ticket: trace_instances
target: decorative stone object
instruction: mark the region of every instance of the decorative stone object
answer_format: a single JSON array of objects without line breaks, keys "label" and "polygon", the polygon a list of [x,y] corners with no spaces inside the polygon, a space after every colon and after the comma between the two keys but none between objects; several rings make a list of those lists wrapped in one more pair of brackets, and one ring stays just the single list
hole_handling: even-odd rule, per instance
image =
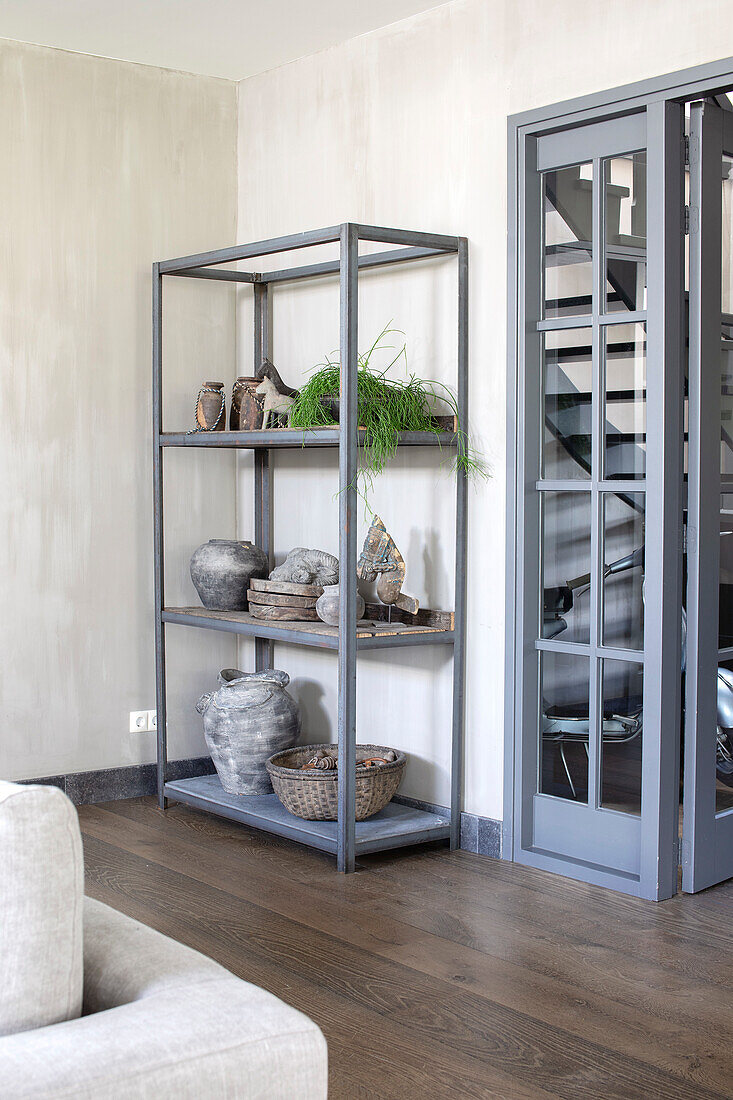
[{"label": "decorative stone object", "polygon": [[203,718],[205,739],[222,786],[228,793],[242,795],[259,795],[271,793],[272,787],[265,763],[271,755],[294,746],[300,736],[301,722],[298,704],[285,689],[291,680],[286,672],[271,669],[248,674],[235,669],[223,669],[219,674],[219,690],[201,695],[196,708]]},{"label": "decorative stone object", "polygon": [[262,427],[263,415],[263,404],[256,391],[259,384],[259,378],[240,376],[234,381],[230,409],[230,431],[251,431],[258,430]]},{"label": "decorative stone object", "polygon": [[[325,586],[323,595],[317,601],[315,607],[319,618],[329,626],[339,627],[340,585],[336,585]],[[357,591],[356,600],[356,615],[357,621],[363,617],[365,610],[365,601]]]},{"label": "decorative stone object", "polygon": [[301,770],[313,769],[326,770],[335,770],[338,765],[337,755],[330,755],[327,750],[319,749],[313,756],[300,766]]},{"label": "decorative stone object", "polygon": [[284,418],[289,426],[290,412],[295,399],[290,396],[280,393],[269,377],[265,376],[256,389],[255,393],[263,398],[263,410],[262,429],[270,428],[270,420],[273,415],[277,419]]},{"label": "decorative stone object", "polygon": [[377,580],[377,594],[382,603],[396,607],[411,614],[416,614],[419,609],[419,600],[401,593],[401,589],[406,573],[406,566],[403,558],[394,541],[388,533],[382,520],[377,515],[373,515],[371,525],[367,533],[357,567],[357,574],[360,579],[366,582]]},{"label": "decorative stone object", "polygon": [[266,577],[269,564],[267,556],[262,550],[250,542],[221,539],[213,539],[197,548],[190,561],[190,575],[203,606],[209,610],[226,611],[239,611],[248,609],[247,594],[251,577]]},{"label": "decorative stone object", "polygon": [[294,582],[300,584],[318,584],[324,586],[337,584],[339,577],[338,571],[339,567],[338,558],[326,552],[299,547],[289,552],[284,563],[274,569],[270,574],[270,579],[286,582]]},{"label": "decorative stone object", "polygon": [[202,386],[198,393],[195,416],[196,424],[194,431],[225,431],[226,425],[224,383],[216,381],[206,381]]}]

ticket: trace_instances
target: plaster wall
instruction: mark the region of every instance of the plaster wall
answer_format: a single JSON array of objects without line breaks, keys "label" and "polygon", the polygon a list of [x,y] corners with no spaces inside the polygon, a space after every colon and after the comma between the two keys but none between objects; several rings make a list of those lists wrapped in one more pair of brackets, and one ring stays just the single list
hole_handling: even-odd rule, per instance
[{"label": "plaster wall", "polygon": [[[0,698],[2,702],[1,775],[12,780],[153,761],[154,734],[128,734],[128,711],[154,707],[151,430],[151,262],[232,242],[236,231],[236,86],[227,82],[2,40],[0,50],[0,393],[1,420],[0,571],[3,628],[0,637]],[[228,289],[185,285],[181,279],[167,294],[166,357],[171,399],[165,410],[169,426],[189,427],[200,378],[216,376],[234,357],[234,298]],[[188,454],[167,457],[169,535],[168,589],[170,599],[188,603],[186,560],[198,541],[234,530],[232,458],[196,463]],[[182,628],[171,640],[170,673],[173,699],[171,756],[198,756],[206,750],[191,699],[211,683],[211,672],[231,660],[232,642]]]}]

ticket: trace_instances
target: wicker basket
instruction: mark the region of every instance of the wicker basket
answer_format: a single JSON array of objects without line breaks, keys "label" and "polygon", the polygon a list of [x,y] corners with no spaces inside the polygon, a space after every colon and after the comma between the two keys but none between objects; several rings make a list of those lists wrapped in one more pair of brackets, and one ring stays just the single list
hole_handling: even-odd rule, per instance
[{"label": "wicker basket", "polygon": [[[307,820],[338,820],[338,776],[335,770],[298,770],[319,748],[337,752],[337,745],[322,744],[301,746],[276,753],[267,762],[266,766],[276,794],[283,805],[290,813]],[[398,756],[394,762],[356,771],[356,821],[364,820],[379,812],[392,798],[398,790],[406,763],[405,754],[393,749]],[[356,745],[356,761],[383,756],[390,749],[374,745]]]}]

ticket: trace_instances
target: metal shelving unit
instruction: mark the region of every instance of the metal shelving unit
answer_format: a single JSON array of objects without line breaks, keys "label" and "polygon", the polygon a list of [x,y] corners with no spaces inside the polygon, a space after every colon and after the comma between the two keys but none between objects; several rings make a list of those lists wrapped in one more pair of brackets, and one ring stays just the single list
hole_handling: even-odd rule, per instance
[{"label": "metal shelving unit", "polygon": [[[465,659],[465,589],[467,486],[463,473],[456,476],[455,616],[453,630],[412,627],[387,634],[357,628],[356,470],[358,449],[364,438],[357,426],[357,293],[359,270],[455,255],[458,262],[457,404],[462,425],[467,424],[468,296],[467,240],[463,238],[345,223],[338,226],[165,261],[153,264],[153,418],[155,610],[158,800],[163,809],[170,798],[336,854],[339,871],[353,871],[356,854],[447,838],[454,849],[460,840]],[[339,556],[341,576],[340,627],[324,630],[320,624],[276,624],[259,621],[244,613],[207,612],[204,608],[168,608],[164,602],[163,453],[165,448],[198,447],[253,449],[254,455],[255,508],[254,541],[272,558],[272,512],[273,504],[271,450],[300,447],[339,448]],[[273,667],[273,643],[280,641],[335,651],[338,661],[339,821],[309,823],[287,813],[274,794],[249,798],[225,794],[215,775],[168,782],[165,633],[172,624],[254,636],[256,669]],[[341,415],[338,429],[200,433],[164,433],[162,429],[162,332],[163,280],[167,277],[184,277],[253,284],[255,309],[254,364],[256,370],[270,348],[268,297],[271,285],[331,275],[338,273],[340,282]],[[368,821],[355,823],[356,678],[357,651],[429,644],[453,646],[453,696],[451,746],[451,805],[444,815],[393,802]],[[340,243],[339,260],[261,273],[240,271],[219,265],[329,243]],[[451,433],[417,433],[402,434],[399,446],[462,446],[462,441]],[[359,240],[394,246],[385,251],[358,256]]]}]

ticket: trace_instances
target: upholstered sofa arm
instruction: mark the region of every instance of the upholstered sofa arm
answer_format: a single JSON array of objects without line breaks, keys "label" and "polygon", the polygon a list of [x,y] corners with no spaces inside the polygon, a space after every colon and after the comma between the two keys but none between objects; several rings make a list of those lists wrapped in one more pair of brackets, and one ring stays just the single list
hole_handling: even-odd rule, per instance
[{"label": "upholstered sofa arm", "polygon": [[84,929],[84,1013],[81,1018],[0,1038],[0,1077],[2,1096],[86,1100],[202,1100],[295,1100],[324,1100],[327,1094],[327,1057],[325,1040],[316,1024],[268,993],[235,977],[209,959],[96,902],[86,899]]}]

